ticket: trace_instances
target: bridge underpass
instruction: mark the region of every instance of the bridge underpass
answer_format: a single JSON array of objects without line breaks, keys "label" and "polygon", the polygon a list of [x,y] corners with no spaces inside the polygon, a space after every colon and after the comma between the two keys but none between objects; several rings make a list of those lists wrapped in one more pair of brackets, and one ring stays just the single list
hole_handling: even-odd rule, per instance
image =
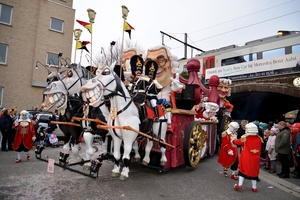
[{"label": "bridge underpass", "polygon": [[235,93],[229,98],[230,103],[234,105],[234,109],[232,113],[232,118],[237,120],[246,119],[251,121],[256,120],[267,122],[271,120],[274,121],[277,119],[283,119],[284,121],[283,115],[288,112],[294,110],[300,109],[300,98],[295,97],[287,95],[277,93],[267,92],[252,91],[248,92]]},{"label": "bridge underpass", "polygon": [[284,120],[284,114],[290,111],[296,110],[300,109],[300,88],[295,87],[292,83],[295,77],[299,76],[299,73],[294,75],[290,75],[265,79],[257,80],[251,80],[236,82],[234,82],[231,88],[231,96],[227,98],[234,107],[233,111],[231,115],[233,120],[239,120],[246,119],[250,121],[257,120],[265,122],[279,120]]}]

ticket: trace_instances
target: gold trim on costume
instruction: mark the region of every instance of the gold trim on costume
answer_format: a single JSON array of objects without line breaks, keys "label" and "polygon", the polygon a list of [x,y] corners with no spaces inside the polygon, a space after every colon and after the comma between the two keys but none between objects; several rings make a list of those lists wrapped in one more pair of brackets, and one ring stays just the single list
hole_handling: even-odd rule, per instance
[{"label": "gold trim on costume", "polygon": [[255,153],[261,152],[260,151],[256,149],[252,149],[251,151],[250,149],[250,152]]}]

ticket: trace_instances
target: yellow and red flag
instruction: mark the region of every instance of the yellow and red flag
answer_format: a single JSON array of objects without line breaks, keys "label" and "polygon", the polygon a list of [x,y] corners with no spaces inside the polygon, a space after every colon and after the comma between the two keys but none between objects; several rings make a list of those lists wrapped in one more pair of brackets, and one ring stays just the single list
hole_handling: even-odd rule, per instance
[{"label": "yellow and red flag", "polygon": [[89,53],[88,49],[87,49],[86,45],[90,43],[89,41],[78,41],[80,40],[76,41],[76,49],[83,49],[87,51]]},{"label": "yellow and red flag", "polygon": [[92,34],[92,24],[91,23],[83,22],[85,21],[76,20],[77,22],[83,26]]},{"label": "yellow and red flag", "polygon": [[130,40],[131,38],[131,30],[135,30],[131,25],[124,20],[124,31],[128,33],[129,35]]}]

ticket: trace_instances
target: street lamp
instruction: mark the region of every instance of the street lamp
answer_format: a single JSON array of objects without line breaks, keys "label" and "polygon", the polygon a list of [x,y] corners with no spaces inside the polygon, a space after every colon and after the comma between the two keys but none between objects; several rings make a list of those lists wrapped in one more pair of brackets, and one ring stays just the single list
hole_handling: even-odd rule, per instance
[{"label": "street lamp", "polygon": [[96,12],[92,9],[88,8],[90,9],[87,9],[89,20],[90,23],[94,23]]},{"label": "street lamp", "polygon": [[78,40],[79,40],[81,35],[82,31],[81,29],[75,29],[73,32],[75,38],[73,39]]},{"label": "street lamp", "polygon": [[124,5],[122,5],[122,17],[125,21],[127,19],[128,13],[129,12],[128,8]]}]

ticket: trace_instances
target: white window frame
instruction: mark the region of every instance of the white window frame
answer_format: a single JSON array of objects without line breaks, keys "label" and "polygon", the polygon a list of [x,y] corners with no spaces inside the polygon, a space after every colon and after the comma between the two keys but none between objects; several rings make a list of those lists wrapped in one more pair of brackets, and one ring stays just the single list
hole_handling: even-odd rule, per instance
[{"label": "white window frame", "polygon": [[4,55],[1,54],[1,50],[0,52],[0,57],[3,59],[0,59],[0,64],[6,65],[7,63],[7,59],[8,49],[8,45],[2,44],[0,44],[0,48],[2,49],[3,46],[5,49]]},{"label": "white window frame", "polygon": [[[13,8],[7,5],[1,4],[0,5],[0,23],[2,24],[11,25],[12,20],[12,16]],[[4,8],[10,8],[10,11],[9,22],[7,22],[1,21],[1,18],[3,11]],[[5,17],[7,17],[6,15]]]},{"label": "white window frame", "polygon": [[3,99],[4,87],[0,87],[0,108],[3,108]]},{"label": "white window frame", "polygon": [[46,64],[50,67],[58,67],[58,61],[59,63],[58,54],[50,53],[48,51],[47,56]]},{"label": "white window frame", "polygon": [[[63,33],[64,23],[63,21],[55,18],[51,18],[50,21],[50,30],[58,32]],[[57,29],[54,27],[52,27],[53,23],[52,25],[53,22],[61,22],[61,28],[60,26],[61,30]]]}]

